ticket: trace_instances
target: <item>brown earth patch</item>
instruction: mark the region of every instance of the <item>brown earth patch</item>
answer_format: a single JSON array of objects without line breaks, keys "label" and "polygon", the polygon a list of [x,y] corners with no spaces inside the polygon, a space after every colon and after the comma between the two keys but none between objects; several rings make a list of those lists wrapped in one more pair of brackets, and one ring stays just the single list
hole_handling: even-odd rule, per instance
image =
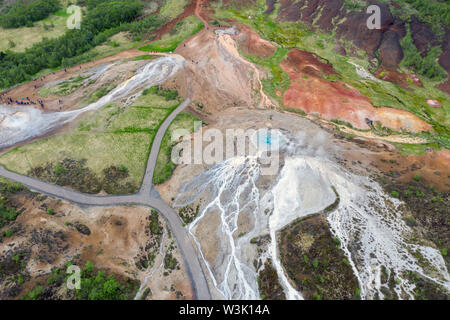
[{"label": "brown earth patch", "polygon": [[260,58],[264,59],[268,58],[274,54],[276,50],[276,48],[273,44],[268,41],[263,39],[254,31],[248,26],[241,24],[235,24],[240,32],[236,39],[239,44],[239,47],[243,50],[245,54],[256,55]]},{"label": "brown earth patch", "polygon": [[406,183],[413,181],[414,175],[420,175],[422,183],[428,186],[433,185],[434,188],[442,191],[450,189],[450,168],[448,165],[450,162],[450,150],[442,150],[438,152],[429,152],[424,155],[403,155],[399,153],[395,153],[381,154],[378,156],[373,157],[373,164],[383,172],[384,172],[390,176],[395,176],[399,182]]},{"label": "brown earth patch", "polygon": [[[215,34],[209,30],[204,29],[187,40],[179,46],[175,52],[184,57],[187,61],[184,69],[175,76],[174,79],[181,96],[190,96],[194,102],[200,102],[203,108],[195,110],[206,116],[229,107],[238,106],[245,106],[250,107],[254,104],[253,91],[257,87],[252,83],[250,74],[252,70],[249,63],[235,55],[237,48],[233,50],[232,40],[225,41],[219,39],[220,36]],[[189,78],[187,83],[185,78]]]},{"label": "brown earth patch", "polygon": [[422,82],[418,78],[413,75],[408,74],[399,72],[397,71],[391,71],[387,69],[381,68],[375,72],[378,78],[384,80],[382,81],[386,81],[398,84],[399,86],[408,90],[409,85],[413,85],[424,88]]}]

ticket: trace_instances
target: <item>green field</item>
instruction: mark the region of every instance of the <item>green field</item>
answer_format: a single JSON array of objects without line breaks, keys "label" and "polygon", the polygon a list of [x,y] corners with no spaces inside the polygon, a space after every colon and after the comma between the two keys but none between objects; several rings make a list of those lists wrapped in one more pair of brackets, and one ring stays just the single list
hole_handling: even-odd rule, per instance
[{"label": "green field", "polygon": [[152,142],[159,127],[164,120],[180,102],[179,98],[168,101],[156,94],[150,94],[139,97],[134,104],[128,107],[112,104],[86,115],[78,122],[77,127],[70,132],[47,138],[13,149],[0,157],[0,163],[10,170],[27,175],[33,168],[44,167],[48,164],[52,164],[56,172],[64,159],[70,159],[78,161],[86,159],[86,165],[101,181],[105,173],[105,169],[112,167],[122,168],[128,174],[121,184],[128,183],[137,188],[141,184]]},{"label": "green field", "polygon": [[189,16],[181,21],[168,33],[162,36],[162,38],[147,45],[140,48],[143,51],[172,52],[176,49],[181,42],[198,32],[203,28],[203,24],[197,17]]},{"label": "green field", "polygon": [[185,129],[192,133],[194,130],[194,122],[200,120],[192,115],[186,112],[181,112],[174,120],[167,131],[162,141],[155,168],[153,180],[155,184],[161,184],[168,180],[172,176],[174,169],[175,171],[176,165],[171,160],[171,155],[173,147],[178,143],[172,140],[173,134],[175,130],[180,129]]},{"label": "green field", "polygon": [[0,51],[10,50],[16,52],[22,52],[31,47],[35,43],[41,42],[44,38],[55,38],[64,34],[67,30],[66,23],[68,15],[65,7],[47,18],[37,22],[36,21],[32,27],[23,27],[11,29],[5,29],[0,27]]}]

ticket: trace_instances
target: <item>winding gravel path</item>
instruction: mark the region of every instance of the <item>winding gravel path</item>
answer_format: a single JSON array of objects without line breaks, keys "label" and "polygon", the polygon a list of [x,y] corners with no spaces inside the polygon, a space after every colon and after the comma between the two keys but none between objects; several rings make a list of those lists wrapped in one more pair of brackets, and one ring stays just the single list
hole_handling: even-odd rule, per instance
[{"label": "winding gravel path", "polygon": [[99,206],[115,206],[119,205],[132,204],[148,206],[153,208],[160,212],[167,220],[170,228],[176,238],[179,247],[186,264],[188,273],[191,279],[196,298],[200,300],[209,300],[211,297],[206,279],[202,269],[196,252],[189,238],[187,230],[183,227],[176,211],[163,201],[153,185],[153,175],[161,143],[165,133],[176,116],[190,104],[191,100],[188,98],[175,109],[166,119],[160,127],[153,141],[147,166],[142,185],[138,193],[133,195],[115,196],[100,196],[84,194],[59,186],[29,177],[8,171],[2,166],[0,166],[0,175],[10,180],[18,182],[34,190],[44,194],[69,201],[80,205]]}]

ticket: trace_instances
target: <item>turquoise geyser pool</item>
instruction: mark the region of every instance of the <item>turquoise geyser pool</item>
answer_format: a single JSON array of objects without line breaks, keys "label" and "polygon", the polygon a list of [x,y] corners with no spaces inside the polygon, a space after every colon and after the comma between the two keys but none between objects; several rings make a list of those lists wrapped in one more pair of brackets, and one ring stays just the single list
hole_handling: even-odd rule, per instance
[{"label": "turquoise geyser pool", "polygon": [[256,131],[251,140],[256,147],[259,152],[278,151],[286,144],[288,140],[284,134],[280,130],[263,128]]}]

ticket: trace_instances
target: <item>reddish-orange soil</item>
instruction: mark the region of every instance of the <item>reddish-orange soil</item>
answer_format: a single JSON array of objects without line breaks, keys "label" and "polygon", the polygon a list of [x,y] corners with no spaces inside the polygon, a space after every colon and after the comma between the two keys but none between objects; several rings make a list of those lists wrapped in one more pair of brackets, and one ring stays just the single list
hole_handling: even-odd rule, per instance
[{"label": "reddish-orange soil", "polygon": [[389,108],[375,108],[367,97],[363,96],[358,90],[341,81],[328,81],[321,76],[336,74],[331,66],[320,61],[310,53],[295,49],[288,53],[288,57],[281,63],[282,69],[290,75],[291,86],[284,94],[284,103],[286,107],[301,109],[309,114],[314,112],[327,120],[339,119],[347,122],[359,129],[370,129],[366,120],[379,121],[383,126],[396,130],[406,129],[411,132],[417,132],[431,130],[432,126],[411,113],[407,111]]},{"label": "reddish-orange soil", "polygon": [[196,5],[197,0],[193,0],[186,6],[184,11],[174,19],[169,22],[165,24],[155,32],[153,31],[146,35],[145,39],[149,39],[150,35],[155,34],[154,38],[150,41],[149,41],[144,44],[147,44],[153,41],[159,40],[165,34],[171,31],[176,24],[185,18],[189,16],[194,14],[197,4]]},{"label": "reddish-orange soil", "polygon": [[450,189],[450,168],[447,163],[450,163],[450,150],[442,150],[438,152],[429,152],[424,155],[404,155],[397,153],[383,153],[371,156],[373,163],[382,171],[386,173],[393,172],[398,172],[399,176],[396,180],[407,183],[413,180],[415,175],[420,175],[422,182],[427,186],[432,185],[437,189],[442,191]]}]

